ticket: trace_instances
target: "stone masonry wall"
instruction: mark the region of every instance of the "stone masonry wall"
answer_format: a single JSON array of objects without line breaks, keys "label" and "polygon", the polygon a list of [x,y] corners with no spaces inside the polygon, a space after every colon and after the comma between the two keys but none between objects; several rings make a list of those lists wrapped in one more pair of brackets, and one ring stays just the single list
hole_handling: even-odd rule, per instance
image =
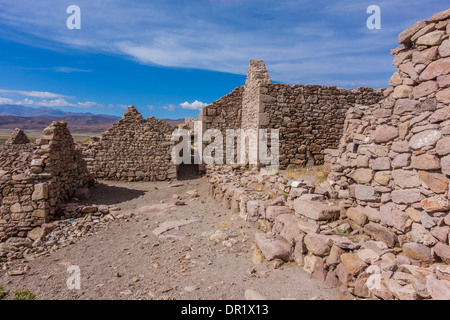
[{"label": "stone masonry wall", "polygon": [[348,90],[330,86],[304,85],[270,84],[261,88],[262,95],[261,99],[260,128],[265,129],[279,129],[280,151],[280,168],[310,164],[322,164],[324,159],[323,150],[327,148],[336,148],[341,137],[346,113],[350,107],[359,104],[374,104],[383,98],[382,91],[369,88],[360,88]]},{"label": "stone masonry wall", "polygon": [[15,236],[23,237],[33,228],[53,219],[57,214],[57,207],[71,197],[77,189],[85,187],[91,184],[92,178],[87,170],[86,163],[82,158],[81,151],[76,149],[66,122],[54,122],[45,129],[41,138],[37,140],[36,144],[26,143],[28,139],[22,131],[15,131],[12,137],[2,148],[0,155],[1,170],[0,175],[0,240]]},{"label": "stone masonry wall", "polygon": [[242,99],[244,88],[245,87],[241,86],[236,88],[230,93],[202,109],[200,113],[199,119],[203,124],[203,131],[210,129],[217,129],[221,131],[224,136],[225,134],[225,129],[238,129],[241,127],[242,115]]},{"label": "stone masonry wall", "polygon": [[172,129],[164,120],[158,120],[153,117],[144,119],[134,106],[129,106],[123,117],[108,130],[102,134],[101,139],[90,141],[83,146],[83,154],[88,164],[88,168],[93,175],[97,178],[109,180],[142,181],[158,181],[175,178],[176,174],[176,168],[171,159],[170,151],[173,144],[170,140],[171,138]]},{"label": "stone masonry wall", "polygon": [[401,247],[408,257],[427,263],[434,261],[450,261],[449,235],[450,231],[450,195],[449,191],[450,161],[450,9],[434,15],[428,20],[418,22],[398,35],[401,46],[391,51],[397,71],[393,75],[389,83],[393,86],[384,93],[388,96],[378,104],[367,106],[356,106],[350,109],[345,120],[344,132],[338,150],[326,150],[326,167],[330,172],[328,178],[347,210],[347,214],[355,223],[356,227],[378,240],[382,240],[391,247]]}]

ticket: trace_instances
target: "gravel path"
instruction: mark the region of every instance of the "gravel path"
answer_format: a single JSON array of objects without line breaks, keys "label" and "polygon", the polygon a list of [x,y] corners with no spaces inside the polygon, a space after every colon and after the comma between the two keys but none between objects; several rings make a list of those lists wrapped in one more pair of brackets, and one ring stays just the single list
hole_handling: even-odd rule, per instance
[{"label": "gravel path", "polygon": [[[17,268],[27,267],[26,275],[12,276],[0,270],[0,284],[12,293],[6,298],[11,299],[15,290],[28,288],[39,299],[205,299],[244,299],[244,292],[249,288],[269,299],[338,299],[338,292],[327,288],[321,283],[313,279],[299,267],[290,263],[275,269],[273,263],[264,261],[260,264],[253,264],[252,257],[256,228],[225,209],[207,195],[208,186],[205,179],[170,183],[166,182],[131,183],[119,182],[103,182],[93,189],[93,197],[89,203],[116,205],[124,211],[136,213],[131,219],[111,221],[99,231],[55,252],[28,262],[18,262]],[[66,283],[69,276],[66,269],[72,265],[79,266],[81,273],[81,289],[69,290]],[[163,232],[157,237],[153,232],[158,226],[160,231],[173,224],[165,221],[186,221],[191,223]],[[174,194],[181,196],[186,205],[180,206],[169,205],[175,203]],[[185,198],[186,192],[197,189],[199,198]],[[217,240],[209,239],[213,233]]]}]

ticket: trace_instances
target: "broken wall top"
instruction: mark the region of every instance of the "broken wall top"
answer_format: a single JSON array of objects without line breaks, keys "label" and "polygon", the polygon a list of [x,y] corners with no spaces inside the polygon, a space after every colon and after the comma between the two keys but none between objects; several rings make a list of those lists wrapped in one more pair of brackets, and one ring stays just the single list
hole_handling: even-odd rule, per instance
[{"label": "broken wall top", "polygon": [[246,85],[251,84],[249,83],[266,84],[271,84],[272,82],[268,72],[263,61],[264,60],[250,60],[248,72],[246,81]]},{"label": "broken wall top", "polygon": [[26,134],[25,134],[23,130],[16,128],[13,132],[10,137],[5,143],[6,144],[26,144],[30,143],[30,141]]}]

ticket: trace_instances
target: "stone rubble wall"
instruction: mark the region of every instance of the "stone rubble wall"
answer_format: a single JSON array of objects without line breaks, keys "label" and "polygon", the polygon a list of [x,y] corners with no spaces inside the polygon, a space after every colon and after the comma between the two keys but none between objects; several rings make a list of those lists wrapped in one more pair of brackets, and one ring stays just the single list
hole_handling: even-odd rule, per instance
[{"label": "stone rubble wall", "polygon": [[176,168],[171,159],[170,151],[174,143],[171,140],[171,134],[173,129],[163,120],[158,120],[153,117],[144,119],[134,106],[129,106],[123,117],[108,130],[102,134],[101,139],[93,139],[83,145],[83,155],[88,165],[88,169],[96,178],[108,180],[137,181],[160,181],[168,179],[172,179],[176,177]]},{"label": "stone rubble wall", "polygon": [[386,98],[374,105],[356,106],[349,110],[345,120],[344,133],[338,149],[325,151],[326,170],[330,171],[328,178],[337,196],[342,199],[342,204],[347,210],[347,215],[360,230],[378,240],[383,241],[393,248],[400,247],[409,257],[426,262],[445,260],[450,256],[450,194],[449,190],[450,176],[450,9],[434,15],[428,20],[418,22],[399,35],[400,46],[391,51],[397,70],[388,82],[393,86],[385,91]]},{"label": "stone rubble wall", "polygon": [[[76,190],[90,185],[93,180],[87,169],[80,150],[76,149],[74,142],[65,122],[54,122],[45,129],[41,138],[36,140],[35,144],[27,143],[21,144],[6,143],[2,148],[0,155],[0,162],[1,166],[0,175],[0,241],[15,236],[24,237],[33,228],[53,219],[58,216],[58,206],[73,196]],[[24,138],[25,134],[20,130],[19,135],[23,143],[29,140]],[[16,136],[16,130],[12,136]]]},{"label": "stone rubble wall", "polygon": [[390,248],[385,241],[380,241],[362,231],[357,224],[364,224],[368,217],[355,212],[347,212],[337,201],[327,200],[332,191],[300,181],[295,182],[285,177],[267,174],[257,169],[249,170],[241,170],[226,166],[208,166],[209,194],[223,207],[231,210],[250,223],[258,227],[262,231],[255,235],[256,248],[252,255],[253,263],[260,264],[265,258],[275,269],[286,262],[294,262],[319,281],[323,282],[330,288],[338,287],[342,297],[346,299],[362,299],[391,300],[450,299],[450,255],[442,247],[439,256],[424,259],[416,254],[414,245],[402,248]]}]

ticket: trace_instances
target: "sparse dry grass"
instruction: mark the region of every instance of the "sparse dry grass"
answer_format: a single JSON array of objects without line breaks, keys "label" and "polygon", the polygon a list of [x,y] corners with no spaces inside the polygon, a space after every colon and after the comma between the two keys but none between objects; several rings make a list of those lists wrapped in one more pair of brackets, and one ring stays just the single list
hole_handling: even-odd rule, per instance
[{"label": "sparse dry grass", "polygon": [[320,183],[326,181],[327,177],[326,171],[325,173],[322,165],[319,166],[306,166],[292,167],[285,170],[281,172],[281,175],[289,178],[297,180],[302,180],[306,178],[304,177],[309,177],[313,178],[315,182]]}]

